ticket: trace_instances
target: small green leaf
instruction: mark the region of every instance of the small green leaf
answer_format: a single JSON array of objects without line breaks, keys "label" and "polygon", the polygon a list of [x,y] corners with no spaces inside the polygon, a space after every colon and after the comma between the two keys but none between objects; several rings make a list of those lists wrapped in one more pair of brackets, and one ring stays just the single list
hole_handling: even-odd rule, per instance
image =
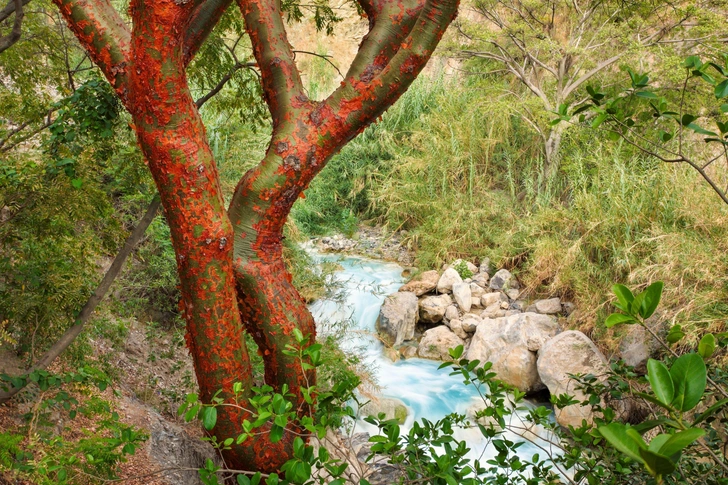
[{"label": "small green leaf", "polygon": [[665,365],[661,362],[653,359],[649,359],[647,365],[648,374],[647,377],[649,382],[656,397],[665,405],[670,405],[674,398],[674,385],[669,371]]},{"label": "small green leaf", "polygon": [[660,280],[649,285],[644,292],[644,298],[640,310],[640,315],[645,319],[649,318],[653,314],[660,302],[664,284]]},{"label": "small green leaf", "polygon": [[709,333],[702,337],[699,343],[698,348],[698,353],[703,359],[707,359],[711,357],[715,350],[716,346],[716,341],[714,335]]},{"label": "small green leaf", "polygon": [[689,428],[689,429],[675,433],[664,443],[658,451],[659,454],[670,457],[680,452],[696,440],[704,435],[705,431],[700,428]]},{"label": "small green leaf", "polygon": [[718,99],[724,98],[728,96],[728,79],[724,80],[715,87],[715,97]]},{"label": "small green leaf", "polygon": [[680,122],[683,126],[687,126],[697,119],[698,117],[694,115],[690,114],[683,114],[682,118],[681,118]]},{"label": "small green leaf", "polygon": [[618,298],[619,305],[614,305],[624,311],[629,311],[630,304],[634,301],[634,296],[630,290],[625,286],[620,284],[616,284],[612,286],[612,290]]},{"label": "small green leaf", "polygon": [[202,407],[201,414],[201,418],[203,426],[207,431],[212,430],[215,426],[217,419],[217,411],[215,407],[210,406]]},{"label": "small green leaf", "polygon": [[631,316],[618,313],[614,313],[608,316],[605,322],[605,326],[608,328],[618,325],[623,324],[633,324],[637,321]]},{"label": "small green leaf", "polygon": [[674,363],[670,371],[671,376],[675,387],[675,396],[672,404],[678,409],[684,411],[688,411],[695,407],[702,397],[706,387],[706,380],[707,374],[705,364],[702,358],[694,352],[680,356]]},{"label": "small green leaf", "polygon": [[600,126],[607,118],[608,115],[605,113],[601,113],[592,121],[591,126],[592,128],[596,128]]},{"label": "small green leaf", "polygon": [[701,66],[702,68],[702,62],[698,56],[692,55],[686,58],[682,65],[684,67],[688,69],[700,69]]},{"label": "small green leaf", "polygon": [[649,99],[655,99],[659,97],[652,92],[646,91],[638,91],[634,93],[637,97]]}]

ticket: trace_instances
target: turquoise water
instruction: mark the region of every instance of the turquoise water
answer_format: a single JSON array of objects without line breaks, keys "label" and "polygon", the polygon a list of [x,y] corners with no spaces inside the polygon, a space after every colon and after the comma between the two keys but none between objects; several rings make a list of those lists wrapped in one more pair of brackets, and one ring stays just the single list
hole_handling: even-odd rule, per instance
[{"label": "turquoise water", "polygon": [[[343,257],[309,250],[309,254],[319,263],[326,261],[335,261],[344,268],[333,276],[341,289],[336,298],[317,301],[310,308],[321,334],[342,322],[347,322],[349,330],[342,347],[356,350],[372,371],[381,395],[401,399],[409,409],[409,416],[403,427],[406,432],[414,421],[423,418],[434,421],[454,412],[465,414],[467,409],[475,403],[482,400],[474,386],[464,386],[462,377],[450,376],[448,369],[438,370],[440,362],[418,358],[403,360],[393,363],[383,355],[383,346],[376,336],[375,326],[381,306],[386,296],[397,291],[406,281],[401,275],[403,268],[394,263],[351,256]],[[490,454],[487,444],[477,429],[457,430],[454,437],[467,441],[473,458],[488,458]],[[376,428],[362,421],[357,421],[354,432],[364,431],[375,435]],[[520,450],[522,455],[529,457],[540,449],[535,444],[525,443]],[[551,447],[546,441],[538,440],[538,446]],[[508,432],[508,439],[519,440],[517,435]],[[519,416],[515,415],[510,423],[518,425]]]}]

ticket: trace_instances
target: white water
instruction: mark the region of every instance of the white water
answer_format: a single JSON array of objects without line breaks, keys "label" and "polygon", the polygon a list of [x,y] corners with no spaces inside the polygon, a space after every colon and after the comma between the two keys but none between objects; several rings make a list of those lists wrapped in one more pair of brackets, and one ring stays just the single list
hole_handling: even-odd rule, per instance
[{"label": "white water", "polygon": [[[338,322],[349,320],[353,335],[351,340],[344,343],[345,347],[356,347],[370,369],[382,395],[400,399],[408,406],[409,414],[402,432],[408,431],[414,421],[423,418],[434,421],[454,412],[465,414],[467,409],[476,402],[482,402],[474,386],[464,386],[462,377],[450,376],[448,369],[437,370],[441,362],[416,358],[392,362],[383,355],[383,345],[375,336],[375,326],[381,306],[386,296],[397,291],[405,281],[401,275],[403,268],[398,264],[352,256],[344,257],[308,250],[316,262],[335,261],[345,269],[334,274],[342,288],[340,300],[320,300],[310,306],[318,326],[323,329]],[[454,437],[466,441],[471,449],[470,457],[483,459],[492,456],[479,429],[457,430]],[[520,450],[520,455],[529,457],[540,450],[534,444],[525,443]],[[357,421],[354,432],[364,431],[376,435],[376,428],[362,421]],[[523,439],[509,432],[507,438],[516,441]],[[511,422],[520,425],[518,416],[514,416]],[[539,440],[541,446],[549,446],[547,442]]]}]

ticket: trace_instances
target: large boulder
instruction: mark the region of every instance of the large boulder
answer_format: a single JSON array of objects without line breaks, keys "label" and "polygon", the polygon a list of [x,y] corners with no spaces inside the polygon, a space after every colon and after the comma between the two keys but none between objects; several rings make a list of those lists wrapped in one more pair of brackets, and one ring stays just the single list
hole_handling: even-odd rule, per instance
[{"label": "large boulder", "polygon": [[400,345],[406,340],[410,340],[414,338],[415,325],[418,319],[418,298],[414,292],[398,292],[386,297],[382,306],[377,324],[377,329],[380,334],[389,345]]},{"label": "large boulder", "polygon": [[501,290],[506,291],[510,289],[517,289],[520,287],[518,282],[514,276],[506,269],[501,269],[494,274],[490,279],[489,285],[491,289],[497,290]]},{"label": "large boulder", "polygon": [[430,271],[427,271],[421,274],[401,287],[398,291],[405,292],[412,292],[418,297],[435,290],[440,277],[438,272],[435,269]]},{"label": "large boulder", "polygon": [[425,297],[419,301],[419,320],[428,324],[434,324],[442,321],[447,309],[452,303],[452,299],[449,295],[446,294],[442,295]]},{"label": "large boulder", "polygon": [[449,349],[454,348],[460,345],[464,345],[464,340],[459,337],[446,326],[439,326],[428,330],[424,333],[418,348],[418,355],[423,358],[438,360],[450,360]]},{"label": "large boulder", "polygon": [[534,392],[544,388],[537,370],[537,352],[546,341],[558,333],[558,323],[549,316],[532,313],[518,313],[510,316],[492,319],[487,317],[478,325],[465,358],[472,360],[478,360],[482,363],[493,362],[492,369],[500,380],[516,387],[522,392]]},{"label": "large boulder", "polygon": [[454,268],[450,267],[451,268],[446,269],[440,277],[436,286],[437,291],[440,293],[450,293],[454,284],[457,283],[462,283],[463,281],[460,275]]},{"label": "large boulder", "polygon": [[464,283],[457,283],[453,284],[452,289],[452,293],[456,303],[463,312],[469,312],[472,304],[471,298],[472,296],[470,286],[470,284],[462,282]]},{"label": "large boulder", "polygon": [[[579,401],[583,401],[585,397],[584,393],[576,389],[578,382],[568,376],[570,374],[592,374],[599,377],[605,375],[608,369],[608,364],[606,359],[591,340],[585,335],[578,331],[566,331],[549,340],[540,348],[538,354],[537,367],[540,378],[552,395],[569,394]],[[561,409],[557,408],[555,412],[557,422],[563,426],[581,426],[583,419],[588,423],[593,423],[593,414],[590,406],[583,406],[578,403]]]}]

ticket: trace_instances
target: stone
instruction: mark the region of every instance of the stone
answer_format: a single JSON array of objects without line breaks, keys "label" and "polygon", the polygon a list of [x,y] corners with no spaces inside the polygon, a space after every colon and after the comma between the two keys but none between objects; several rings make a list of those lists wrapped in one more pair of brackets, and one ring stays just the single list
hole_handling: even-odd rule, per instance
[{"label": "stone", "polygon": [[551,317],[533,313],[519,313],[507,317],[495,318],[486,318],[478,325],[465,357],[470,360],[478,360],[482,363],[489,361],[493,363],[492,371],[497,374],[497,378],[516,387],[523,392],[534,392],[544,388],[537,369],[537,352],[546,341],[558,333],[558,323]]},{"label": "stone", "polygon": [[552,298],[548,299],[544,299],[535,301],[534,304],[537,313],[546,314],[558,314],[562,312],[562,307],[560,298]]},{"label": "stone", "polygon": [[470,333],[474,333],[481,322],[482,324],[482,320],[477,314],[468,313],[463,315],[461,320],[462,322],[462,327],[465,332]]},{"label": "stone", "polygon": [[496,303],[500,304],[500,302],[507,301],[507,297],[503,293],[499,292],[493,292],[489,293],[485,293],[481,298],[481,303],[483,307],[487,308],[492,305]]},{"label": "stone", "polygon": [[409,345],[405,345],[400,348],[400,353],[402,357],[402,358],[406,359],[413,358],[417,356],[417,347],[415,346]]},{"label": "stone", "polygon": [[497,318],[505,316],[505,310],[501,309],[501,302],[497,302],[492,304],[485,308],[485,309],[481,314],[481,318]]},{"label": "stone", "polygon": [[448,294],[442,295],[425,297],[419,301],[419,317],[420,321],[430,324],[438,323],[442,321],[448,306],[452,305],[452,299]]},{"label": "stone", "polygon": [[568,317],[569,316],[575,311],[575,307],[574,303],[568,302],[562,302],[562,308],[564,315]]},{"label": "stone", "polygon": [[472,294],[471,296],[470,284],[464,283],[456,283],[452,285],[452,293],[456,303],[460,308],[464,312],[469,312],[472,304],[471,300]]},{"label": "stone", "polygon": [[506,269],[501,269],[493,275],[494,276],[490,279],[489,286],[491,289],[498,290],[518,289],[520,286],[518,282],[514,276]]},{"label": "stone", "polygon": [[510,304],[509,303],[505,301],[501,301],[499,307],[500,305],[500,309],[504,310],[508,310],[510,308]]},{"label": "stone", "polygon": [[480,297],[471,297],[471,310],[474,308],[481,308],[482,310],[482,306]]},{"label": "stone", "polygon": [[447,307],[444,315],[444,319],[447,321],[451,321],[451,320],[459,318],[459,314],[458,307],[455,305],[451,305]]},{"label": "stone", "polygon": [[481,296],[485,294],[485,289],[481,286],[476,283],[470,283],[471,298],[475,299],[480,300]]},{"label": "stone", "polygon": [[489,287],[489,277],[487,273],[478,273],[471,278],[472,282],[473,283],[479,286],[484,289]]},{"label": "stone", "polygon": [[458,336],[446,326],[437,326],[426,331],[423,335],[418,347],[418,355],[423,358],[438,360],[451,360],[449,354],[449,349],[465,344],[464,340]]},{"label": "stone", "polygon": [[636,371],[644,373],[646,370],[646,365],[651,353],[655,347],[653,339],[643,327],[639,325],[625,325],[626,333],[621,340],[619,347],[620,355],[626,364],[634,367]]},{"label": "stone", "polygon": [[518,299],[520,295],[520,290],[516,289],[510,289],[506,291],[506,294],[509,299],[510,300],[514,301]]},{"label": "stone", "polygon": [[463,322],[459,319],[454,319],[450,321],[449,328],[459,337],[462,339],[466,339],[468,336],[466,332],[463,327]]},{"label": "stone", "polygon": [[398,292],[386,297],[380,311],[377,327],[378,332],[389,345],[401,345],[403,341],[413,339],[415,327],[418,319],[418,298],[414,292]]},{"label": "stone", "polygon": [[396,419],[400,425],[404,424],[409,413],[407,408],[403,401],[398,398],[377,396],[359,408],[359,417],[378,416],[380,412],[385,414],[386,419]]},{"label": "stone", "polygon": [[526,302],[523,300],[517,300],[513,302],[512,301],[510,308],[513,310],[521,311],[521,312],[525,311],[526,306]]},{"label": "stone", "polygon": [[431,270],[423,273],[418,276],[401,287],[400,287],[399,291],[404,292],[412,292],[418,297],[435,290],[440,277],[438,272],[435,270]]},{"label": "stone", "polygon": [[456,270],[450,267],[443,272],[438,281],[436,286],[437,292],[442,293],[450,293],[452,290],[453,284],[463,282],[461,277]]},{"label": "stone", "polygon": [[479,273],[484,274],[491,274],[493,269],[489,258],[483,258],[479,266]]},{"label": "stone", "polygon": [[[539,376],[552,395],[569,394],[579,401],[583,401],[585,397],[583,392],[576,389],[577,381],[570,378],[568,374],[593,374],[602,380],[608,369],[608,362],[593,342],[581,332],[571,330],[560,333],[546,342],[540,349],[538,353],[537,367]],[[561,409],[555,409],[556,421],[563,426],[581,426],[583,419],[588,423],[593,423],[593,414],[590,406],[583,406],[578,403]]]},{"label": "stone", "polygon": [[391,347],[384,347],[383,352],[384,356],[388,359],[393,362],[397,362],[400,358],[400,354],[395,348]]}]

